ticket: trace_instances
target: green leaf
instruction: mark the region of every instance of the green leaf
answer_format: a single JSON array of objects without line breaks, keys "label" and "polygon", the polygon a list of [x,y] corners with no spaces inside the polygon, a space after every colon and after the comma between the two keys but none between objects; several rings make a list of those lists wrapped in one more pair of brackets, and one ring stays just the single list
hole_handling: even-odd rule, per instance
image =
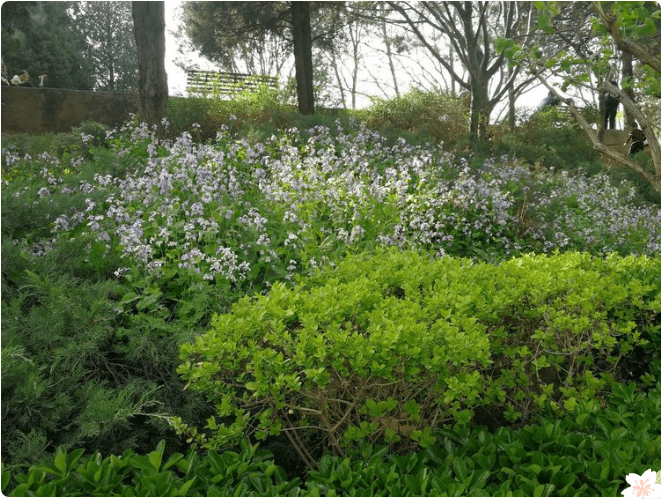
[{"label": "green leaf", "polygon": [[138,468],[144,472],[142,473],[152,474],[157,472],[152,463],[150,457],[139,455],[135,455],[130,458],[130,464],[133,466]]},{"label": "green leaf", "polygon": [[52,497],[56,495],[56,485],[53,481],[48,483],[44,484],[39,487],[38,488],[35,493],[36,496],[45,497]]},{"label": "green leaf", "polygon": [[601,470],[600,477],[602,480],[606,480],[607,479],[609,474],[610,468],[608,463],[605,463],[603,469]]},{"label": "green leaf", "polygon": [[184,485],[183,484],[179,490],[179,494],[177,495],[183,496],[187,496],[188,492],[197,479],[197,477],[188,480]]},{"label": "green leaf", "polygon": [[528,466],[528,469],[534,473],[536,475],[540,473],[542,469],[542,467],[536,464],[532,464]]},{"label": "green leaf", "polygon": [[482,489],[485,485],[488,479],[491,474],[489,470],[479,470],[481,471],[476,471],[472,481],[471,489]]},{"label": "green leaf", "polygon": [[650,18],[647,18],[642,26],[641,24],[635,28],[635,36],[642,38],[647,38],[652,37],[656,35],[656,26],[654,20]]},{"label": "green leaf", "polygon": [[581,413],[583,414],[579,414],[576,418],[576,421],[579,426],[583,426],[586,420],[588,419],[589,415],[588,413]]},{"label": "green leaf", "polygon": [[641,421],[635,426],[634,433],[637,436],[641,436],[642,434],[647,433],[650,428],[651,428],[651,424],[649,422],[645,421]]},{"label": "green leaf", "polygon": [[412,399],[403,405],[403,409],[412,420],[412,421],[416,422],[420,420],[420,406],[416,401]]},{"label": "green leaf", "polygon": [[628,430],[625,428],[616,428],[611,432],[610,437],[611,440],[617,440],[623,438],[624,436],[628,434]]},{"label": "green leaf", "polygon": [[121,305],[125,305],[134,301],[139,300],[140,296],[134,292],[127,292],[127,293],[123,295],[119,303]]},{"label": "green leaf", "polygon": [[84,453],[84,449],[80,448],[75,450],[69,455],[69,469],[74,469],[79,461],[81,457]]},{"label": "green leaf", "polygon": [[67,468],[67,456],[66,451],[59,447],[53,461],[56,468],[62,472],[63,475],[66,472]]},{"label": "green leaf", "polygon": [[277,471],[278,467],[273,463],[272,463],[268,465],[264,471],[264,475],[267,477],[270,477]]},{"label": "green leaf", "polygon": [[148,456],[150,463],[157,472],[160,468],[161,464],[165,445],[165,440],[161,440],[158,444],[155,451],[152,451]]},{"label": "green leaf", "polygon": [[4,493],[6,492],[7,484],[8,486],[11,476],[10,472],[4,469],[2,469],[1,474],[1,486],[0,490]]},{"label": "green leaf", "polygon": [[182,459],[183,459],[183,455],[180,453],[174,453],[174,454],[170,456],[165,464],[164,463],[163,469],[164,471],[175,465]]}]

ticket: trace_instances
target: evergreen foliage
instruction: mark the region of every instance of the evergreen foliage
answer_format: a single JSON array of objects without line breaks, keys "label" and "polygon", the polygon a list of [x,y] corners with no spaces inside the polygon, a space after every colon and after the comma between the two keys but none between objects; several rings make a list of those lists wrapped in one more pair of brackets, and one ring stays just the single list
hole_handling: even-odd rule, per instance
[{"label": "evergreen foliage", "polygon": [[92,1],[90,2],[73,2],[72,10],[76,25],[76,29],[84,34],[86,42],[85,59],[92,62],[95,82],[95,90],[101,91],[122,92],[137,91],[138,79],[137,51],[133,31],[133,21],[130,2],[102,2]]},{"label": "evergreen foliage", "polygon": [[28,473],[16,475],[2,470],[2,492],[9,496],[250,496],[346,496],[350,497],[401,496],[435,497],[444,496],[549,496],[567,497],[590,496],[617,496],[626,486],[624,476],[661,468],[658,448],[661,443],[661,385],[646,394],[636,392],[634,384],[615,385],[609,405],[600,409],[594,401],[579,402],[570,414],[562,418],[542,416],[538,424],[517,429],[505,428],[490,433],[486,428],[443,428],[439,430],[437,443],[420,452],[394,455],[388,447],[362,444],[346,457],[325,455],[317,468],[301,478],[286,474],[278,463],[278,456],[242,440],[239,449],[219,453],[211,450],[203,456],[194,452],[168,454],[162,441],[149,453],[137,454],[129,450],[119,456],[85,455],[79,450],[70,453],[61,448],[44,464],[31,467]]},{"label": "evergreen foliage", "polygon": [[[200,104],[201,113],[216,119],[199,127],[184,104],[168,139],[156,138],[155,129],[129,122],[117,131],[89,122],[69,134],[2,137],[2,491],[17,494],[206,494],[216,482],[218,494],[282,494],[357,493],[374,483],[374,494],[500,492],[532,493],[553,490],[563,494],[612,493],[637,465],[656,466],[653,453],[659,366],[658,261],[661,227],[659,208],[640,198],[630,184],[613,187],[606,176],[574,171],[569,160],[565,172],[551,170],[541,157],[535,167],[517,158],[516,139],[508,157],[455,156],[441,147],[386,138],[340,113],[302,117],[245,95],[234,102]],[[423,310],[445,311],[451,339],[460,345],[459,333],[471,334],[477,340],[448,372],[447,394],[447,423],[464,420],[464,424],[391,443],[405,451],[423,442],[427,448],[405,458],[358,439],[341,447],[346,457],[315,454],[321,474],[306,473],[287,439],[270,436],[263,445],[274,453],[256,455],[253,445],[229,454],[225,448],[197,456],[171,426],[176,417],[191,428],[209,424],[216,408],[176,373],[179,349],[218,328],[211,317],[243,308],[248,317],[262,306],[286,335],[271,340],[299,342],[300,325],[286,314],[307,300],[311,312],[327,294],[339,307],[320,310],[319,327],[342,333],[332,322],[383,325],[382,344],[402,317],[420,319],[409,326],[431,341]],[[542,361],[534,342],[564,352],[560,339],[570,340],[580,310],[591,328],[576,362],[583,377],[559,378],[565,393],[537,391],[535,376]],[[492,421],[478,402],[480,394],[500,402],[487,380],[504,376],[508,365],[521,390],[502,387],[522,419],[496,417],[500,430],[477,428]],[[527,449],[547,435],[567,447],[528,459]],[[365,419],[393,404],[375,393],[362,402]],[[579,393],[613,394],[603,416],[594,400],[581,401]],[[431,264],[457,278],[445,287],[432,284]],[[400,358],[383,356],[379,362],[391,370],[408,367]],[[310,379],[341,365],[306,365]],[[458,440],[471,452],[456,458],[446,448]],[[342,289],[365,305],[354,317]],[[477,462],[474,439],[485,445],[478,472],[470,476]],[[436,289],[456,290],[461,300],[450,301]],[[527,415],[533,437],[518,437]],[[387,253],[399,264],[379,268]],[[297,302],[281,310],[273,304],[296,298]],[[326,353],[349,354],[330,342]],[[437,449],[447,466],[441,466],[429,449]],[[546,359],[566,370],[568,360]],[[263,361],[268,344],[253,351]],[[635,380],[623,390],[615,379]],[[475,382],[477,393],[458,393]],[[603,473],[604,458],[617,463]],[[546,401],[557,403],[557,411],[544,409]],[[474,362],[479,380],[466,370]],[[196,465],[182,470],[185,458]],[[259,321],[250,335],[266,325]]]},{"label": "evergreen foliage", "polygon": [[[243,298],[233,305],[231,314],[214,317],[209,332],[181,349],[183,362],[178,371],[190,387],[204,393],[215,404],[220,419],[210,418],[203,431],[175,423],[200,446],[216,450],[253,432],[258,441],[286,429],[302,458],[314,464],[317,445],[341,455],[357,440],[388,444],[394,449],[433,445],[433,429],[444,423],[468,424],[478,409],[491,415],[493,425],[530,423],[547,404],[560,413],[572,410],[578,400],[604,401],[609,395],[612,381],[624,377],[618,367],[619,360],[661,332],[652,322],[661,310],[661,259],[624,258],[593,259],[587,254],[569,253],[547,257],[528,256],[493,265],[448,258],[430,261],[429,255],[393,252],[344,259],[337,267],[302,281],[294,290],[275,284],[267,296]],[[661,374],[651,369],[650,380]]]},{"label": "evergreen foliage", "polygon": [[87,90],[93,89],[94,83],[92,61],[83,56],[86,50],[86,42],[83,31],[79,30],[67,11],[72,2],[3,2],[2,7],[2,58],[7,67],[9,78],[25,69],[31,76],[33,86],[36,86],[36,76],[40,74],[48,74],[48,87]]}]

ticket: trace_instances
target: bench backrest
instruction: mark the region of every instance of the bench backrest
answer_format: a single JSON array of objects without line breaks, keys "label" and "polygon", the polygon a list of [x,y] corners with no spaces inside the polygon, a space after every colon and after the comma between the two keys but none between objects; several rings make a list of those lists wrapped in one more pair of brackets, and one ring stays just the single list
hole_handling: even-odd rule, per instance
[{"label": "bench backrest", "polygon": [[255,75],[239,73],[230,73],[210,71],[187,70],[187,91],[193,93],[202,93],[215,91],[224,94],[230,94],[239,91],[250,89],[256,89],[263,84],[276,89],[278,82],[278,78],[264,75]]}]

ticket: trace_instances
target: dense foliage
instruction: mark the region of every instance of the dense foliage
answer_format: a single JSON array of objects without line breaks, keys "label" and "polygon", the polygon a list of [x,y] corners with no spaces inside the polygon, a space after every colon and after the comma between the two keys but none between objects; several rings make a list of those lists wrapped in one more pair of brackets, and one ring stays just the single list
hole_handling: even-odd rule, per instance
[{"label": "dense foliage", "polygon": [[623,478],[628,474],[661,467],[658,449],[661,443],[661,385],[646,394],[636,392],[634,384],[615,386],[609,404],[603,410],[593,401],[579,402],[566,418],[542,417],[538,424],[519,429],[503,428],[491,433],[484,428],[444,428],[439,431],[437,443],[419,452],[402,455],[392,454],[386,446],[361,445],[347,457],[326,455],[304,479],[287,476],[271,454],[243,441],[237,451],[210,452],[202,457],[193,451],[165,456],[163,441],[151,452],[142,456],[128,450],[120,456],[84,455],[80,449],[70,453],[60,448],[47,464],[32,467],[28,473],[16,477],[17,486],[7,488],[12,474],[2,471],[2,490],[9,496],[33,495],[70,496],[321,496],[508,496],[617,496],[626,485]]},{"label": "dense foliage", "polygon": [[86,61],[91,62],[93,77],[96,83],[94,89],[98,91],[125,92],[138,91],[138,74],[137,51],[133,29],[133,21],[131,4],[127,2],[72,2],[71,15],[75,19],[76,29],[85,34],[86,43],[84,55]]},{"label": "dense foliage", "polygon": [[375,129],[387,134],[389,131],[396,130],[398,134],[404,133],[404,137],[423,137],[433,142],[442,142],[446,150],[458,149],[466,146],[465,142],[468,131],[468,120],[469,106],[465,100],[455,98],[451,95],[435,91],[427,92],[415,89],[404,95],[391,99],[374,99],[370,107],[359,112],[359,116],[366,122],[371,129]]},{"label": "dense foliage", "polygon": [[[525,67],[527,71],[547,87],[553,96],[567,105],[596,149],[635,175],[659,196],[661,196],[661,151],[656,134],[658,130],[661,63],[658,56],[661,51],[658,41],[661,28],[661,10],[657,2],[638,1],[634,2],[595,2],[579,7],[586,14],[578,17],[571,16],[575,29],[591,37],[593,42],[587,46],[580,39],[569,41],[565,35],[572,29],[563,24],[569,20],[562,15],[563,7],[562,2],[539,2],[534,4],[538,11],[535,17],[536,24],[532,31],[536,37],[540,34],[552,35],[546,44],[542,39],[533,44],[521,43],[520,37],[508,35],[496,41],[496,48],[517,67]],[[641,161],[621,154],[603,145],[604,115],[604,100],[607,93],[613,96],[624,106],[627,127],[640,128],[644,134],[647,151],[651,160],[641,165]],[[600,95],[600,117],[597,130],[580,115],[575,106],[576,102],[585,102],[595,95]],[[551,77],[562,82],[561,88],[566,97],[548,82]]]},{"label": "dense foliage", "polygon": [[[401,258],[417,258],[419,272],[431,260],[453,272],[481,272],[496,282],[497,269],[515,267],[514,262],[577,262],[570,274],[584,287],[556,292],[579,301],[544,319],[561,331],[560,320],[582,307],[604,338],[587,338],[595,352],[575,360],[596,379],[585,385],[599,395],[607,371],[638,383],[633,392],[645,391],[658,373],[659,336],[654,291],[660,285],[645,268],[657,265],[661,233],[660,207],[642,201],[631,184],[613,185],[606,174],[534,167],[516,157],[516,138],[507,156],[484,158],[454,155],[440,146],[416,144],[383,136],[349,119],[304,118],[295,129],[285,109],[280,116],[286,125],[267,122],[273,133],[248,133],[251,120],[272,119],[264,109],[248,99],[239,104],[218,104],[218,114],[229,113],[226,123],[209,135],[209,124],[157,140],[154,130],[130,123],[116,131],[88,123],[70,134],[2,138],[2,462],[12,478],[2,489],[13,488],[31,465],[48,461],[58,446],[77,452],[123,455],[129,449],[146,459],[158,441],[165,438],[169,452],[188,454],[188,444],[171,429],[175,416],[190,427],[202,428],[216,411],[204,394],[187,388],[176,371],[180,347],[217,328],[211,317],[232,312],[232,304],[249,294],[256,305],[293,295],[291,289],[310,276],[300,296],[325,290],[333,294],[330,278],[366,297],[388,294],[374,282],[360,290],[351,275],[332,274],[348,254],[364,254],[353,263],[365,273],[370,266],[368,254],[385,251]],[[393,287],[379,320],[397,319],[395,313],[416,314],[415,293],[402,295]],[[559,340],[531,330],[535,311],[513,302],[504,331],[519,317],[530,319],[517,334],[537,334],[550,344]],[[471,317],[486,321],[467,329],[478,338],[499,331],[495,317],[481,318],[476,312],[458,314],[468,328]],[[613,348],[605,333],[622,327],[622,345],[646,338],[630,356]],[[515,377],[540,354],[528,346],[528,352],[499,362],[522,361],[512,368]],[[542,293],[563,282],[551,279],[531,302],[555,311],[556,302]],[[290,451],[293,447],[281,437],[270,437],[264,445]],[[38,488],[54,476],[36,471],[28,486]],[[293,478],[281,451],[274,451],[274,460]],[[360,459],[348,445],[341,447],[358,470]],[[625,296],[641,300],[625,311],[620,305]],[[524,396],[541,396],[522,378]],[[466,360],[480,365],[479,343]],[[455,396],[457,414],[473,408]],[[580,291],[602,298],[602,311]],[[562,388],[584,390],[578,377]],[[612,286],[623,294],[606,295],[598,286]],[[567,392],[558,407],[572,412],[565,401],[578,394]],[[583,252],[533,257],[556,250]],[[477,431],[478,413],[464,431]],[[450,375],[469,383],[456,366]],[[504,416],[498,420],[510,432],[512,423]],[[91,468],[110,458],[92,457]],[[293,332],[299,326],[284,319],[283,324]],[[327,310],[332,323],[341,311]],[[377,321],[376,308],[364,320]],[[530,276],[544,282],[542,270]],[[529,472],[510,466],[516,476]],[[188,120],[182,107],[180,127]],[[624,476],[614,469],[611,481]],[[428,290],[427,300],[441,299]],[[116,472],[133,474],[130,466]],[[519,287],[510,285],[513,300]],[[607,358],[623,354],[618,363]]]},{"label": "dense foliage", "polygon": [[[316,446],[342,454],[355,440],[390,444],[392,448],[428,446],[434,442],[433,430],[443,423],[468,423],[478,411],[488,414],[494,427],[506,422],[529,423],[547,403],[560,413],[574,408],[578,400],[600,401],[609,396],[611,381],[625,377],[618,367],[619,360],[629,356],[634,347],[661,332],[652,322],[661,310],[661,259],[619,258],[593,259],[585,253],[511,259],[496,266],[451,258],[433,259],[413,253],[392,252],[346,259],[335,268],[316,274],[292,290],[275,284],[267,296],[243,298],[233,305],[232,313],[214,318],[210,331],[182,349],[183,364],[178,370],[192,388],[203,392],[214,403],[221,420],[209,419],[203,438],[195,428],[180,428],[203,446],[214,450],[253,433],[259,440],[286,430],[303,458],[313,464]],[[654,367],[648,379],[661,375]]]},{"label": "dense foliage", "polygon": [[3,2],[1,20],[3,75],[6,69],[9,81],[16,74],[21,74],[23,70],[27,70],[31,76],[31,85],[36,86],[39,81],[36,76],[40,74],[48,74],[47,87],[88,90],[93,87],[94,82],[92,62],[83,57],[86,47],[85,33],[78,29],[67,11],[73,2],[38,2],[18,1],[16,2]]}]

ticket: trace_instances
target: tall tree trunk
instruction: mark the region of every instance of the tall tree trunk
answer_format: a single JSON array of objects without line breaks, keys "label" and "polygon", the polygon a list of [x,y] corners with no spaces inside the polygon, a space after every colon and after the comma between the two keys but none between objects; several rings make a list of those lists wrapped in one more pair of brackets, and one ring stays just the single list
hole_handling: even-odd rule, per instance
[{"label": "tall tree trunk", "polygon": [[490,47],[480,45],[485,41],[480,39],[479,26],[477,33],[473,21],[473,13],[476,7],[480,11],[480,6],[474,6],[472,2],[461,2],[461,7],[456,7],[457,21],[461,24],[465,36],[466,68],[469,74],[469,81],[471,97],[470,138],[471,144],[475,147],[481,143],[487,141],[487,132],[492,104],[489,98],[489,84],[490,76],[488,70],[488,60],[484,51]]},{"label": "tall tree trunk", "polygon": [[387,32],[386,25],[386,21],[384,16],[381,21],[382,34],[383,38],[386,48],[386,53],[388,60],[390,72],[393,80],[393,84],[395,92],[396,97],[400,96],[394,62],[392,52],[390,40]]},{"label": "tall tree trunk", "polygon": [[305,1],[291,1],[291,6],[293,33],[295,63],[298,101],[299,112],[304,115],[310,115],[314,113],[313,75],[312,52],[311,48],[312,44],[310,19],[309,2]]},{"label": "tall tree trunk", "polygon": [[167,75],[165,69],[165,25],[164,2],[154,1],[132,1],[132,12],[134,23],[134,34],[137,48],[139,76],[139,86],[138,117],[141,122],[145,122],[151,125],[157,125],[160,129],[162,120],[166,115],[168,95]]},{"label": "tall tree trunk", "polygon": [[599,141],[603,142],[606,127],[604,123],[605,119],[605,106],[606,94],[604,91],[600,91],[598,95],[598,107],[599,121],[597,125],[597,136]]},{"label": "tall tree trunk", "polygon": [[[106,37],[104,51],[108,58],[108,68],[109,72],[107,90],[112,91],[116,91],[115,85],[114,62],[114,45],[112,39],[113,30],[110,9],[107,9],[104,13],[106,17],[105,20],[105,33]],[[105,4],[105,6],[109,6],[109,4]]]},{"label": "tall tree trunk", "polygon": [[342,80],[340,73],[336,55],[335,50],[331,50],[331,64],[335,74],[338,86],[340,93],[341,102],[344,109],[347,109],[347,106],[344,89],[344,83]]},{"label": "tall tree trunk", "polygon": [[508,113],[508,119],[509,125],[511,130],[514,130],[516,126],[516,96],[514,91],[513,82],[509,85],[508,92],[508,104],[509,108]]},{"label": "tall tree trunk", "polygon": [[470,139],[473,145],[477,145],[481,142],[486,142],[488,138],[487,133],[491,111],[493,106],[489,99],[488,90],[488,80],[471,80],[471,104],[470,127]]},{"label": "tall tree trunk", "polygon": [[[633,78],[633,65],[632,56],[630,53],[622,51],[621,53],[622,71],[622,77],[621,86],[625,94],[633,101],[635,100],[633,88],[624,84],[625,80]],[[625,129],[628,129],[635,120],[628,108],[624,107],[625,121]]]},{"label": "tall tree trunk", "polygon": [[357,24],[353,25],[356,27],[355,37],[352,30],[352,26],[350,26],[350,30],[349,32],[351,40],[353,52],[353,61],[352,82],[351,95],[352,105],[352,109],[356,109],[356,98],[358,75],[360,57],[359,53],[360,41],[361,37],[360,30],[361,29],[360,25],[356,23]]}]

